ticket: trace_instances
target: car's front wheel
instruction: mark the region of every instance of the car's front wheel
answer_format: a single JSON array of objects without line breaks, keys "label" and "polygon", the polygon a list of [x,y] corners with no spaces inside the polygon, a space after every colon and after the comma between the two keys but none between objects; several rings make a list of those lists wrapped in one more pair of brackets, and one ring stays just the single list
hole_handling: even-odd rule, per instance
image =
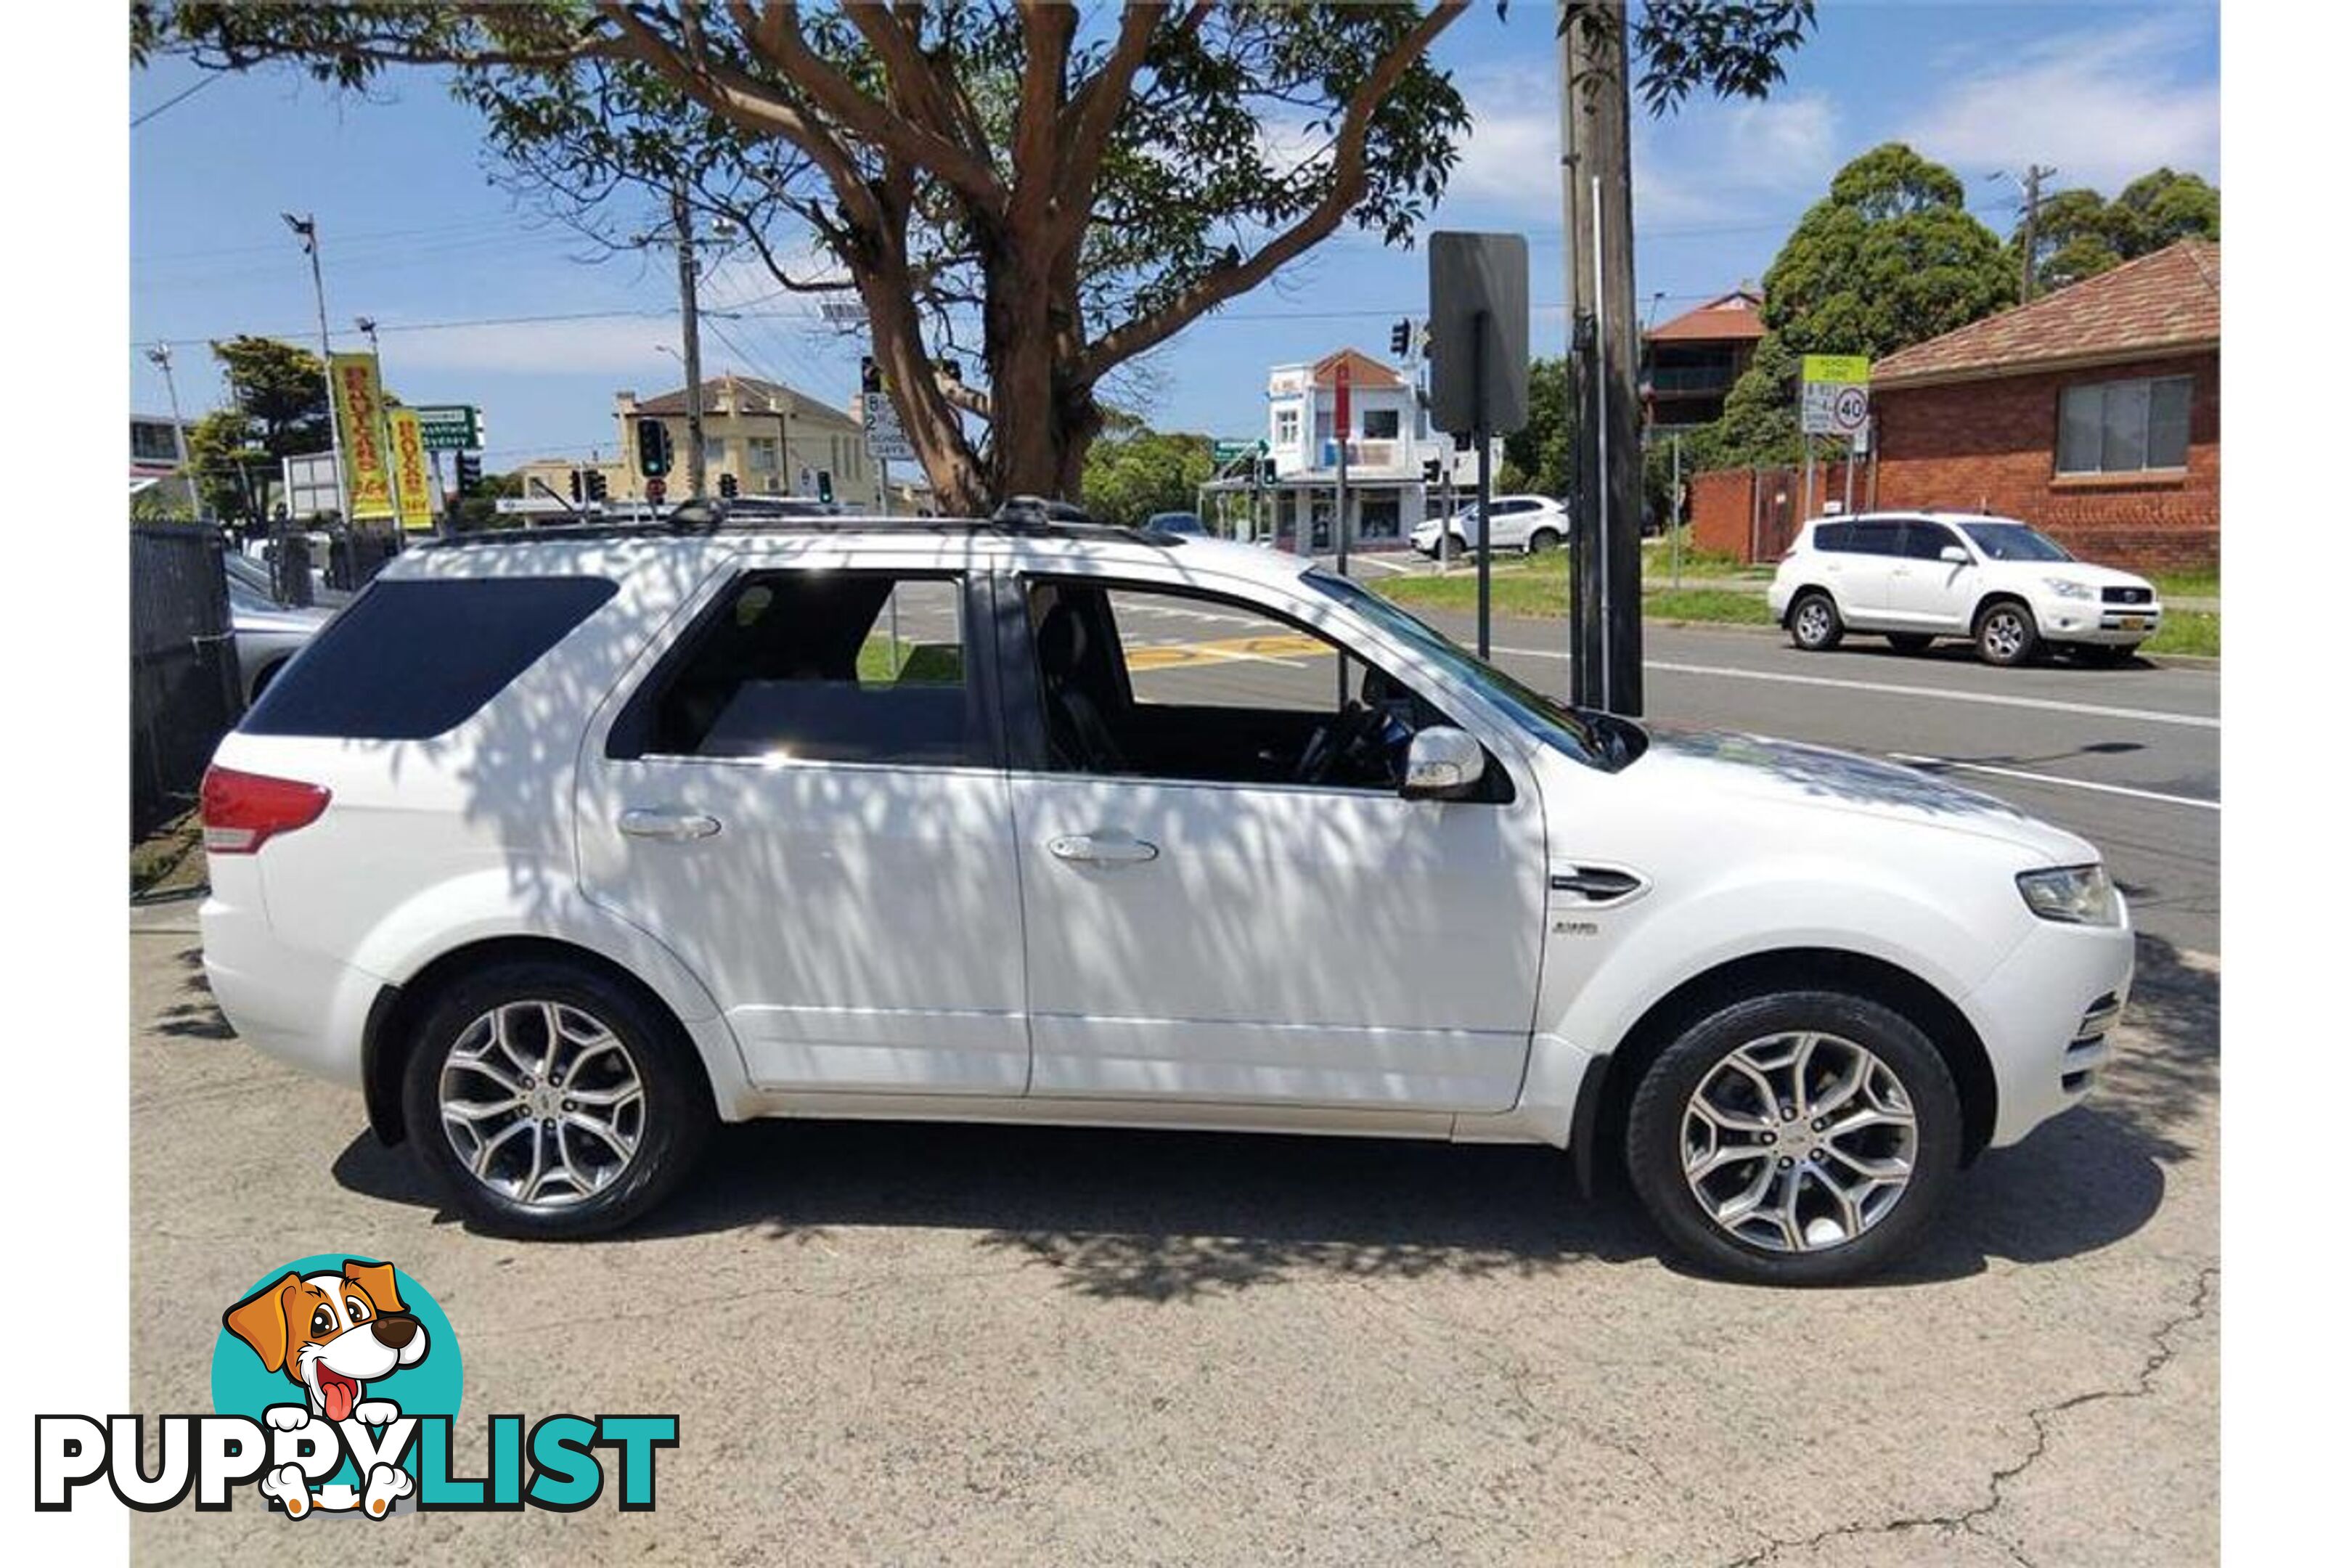
[{"label": "car's front wheel", "polygon": [[1998,600],[1984,609],[1979,617],[1975,638],[1979,658],[1987,664],[2010,668],[2028,662],[2038,648],[2039,636],[2032,614],[2024,605],[2012,600]]},{"label": "car's front wheel", "polygon": [[1843,638],[1844,627],[1835,605],[1829,595],[1819,590],[1809,590],[1800,595],[1790,608],[1787,626],[1795,647],[1807,651],[1826,651],[1835,648]]},{"label": "car's front wheel", "polygon": [[1690,1025],[1654,1060],[1635,1089],[1627,1121],[1626,1162],[1638,1196],[1674,1249],[1707,1271],[1746,1282],[1794,1285],[1840,1284],[1882,1269],[1916,1243],[1955,1178],[1962,1144],[1961,1106],[1949,1071],[1932,1042],[1904,1016],[1868,998],[1832,991],[1787,991],[1733,1003]]},{"label": "car's front wheel", "polygon": [[626,1225],[666,1197],[690,1169],[715,1121],[708,1087],[675,1023],[635,991],[588,967],[546,960],[499,964],[462,978],[431,1005],[405,1067],[403,1110],[414,1152],[457,1210],[482,1229],[551,1240],[600,1235]]}]

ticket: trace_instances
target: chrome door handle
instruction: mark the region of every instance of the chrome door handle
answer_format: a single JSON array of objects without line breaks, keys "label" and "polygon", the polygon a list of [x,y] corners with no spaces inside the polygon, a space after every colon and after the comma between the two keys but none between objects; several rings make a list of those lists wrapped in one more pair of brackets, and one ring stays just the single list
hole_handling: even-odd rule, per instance
[{"label": "chrome door handle", "polygon": [[1058,837],[1047,842],[1047,850],[1057,858],[1075,863],[1113,866],[1141,864],[1156,859],[1160,852],[1155,844],[1124,836],[1077,835]]},{"label": "chrome door handle", "polygon": [[655,808],[632,808],[623,812],[618,822],[621,832],[629,837],[672,842],[685,842],[717,835],[721,824],[714,817],[702,814]]}]

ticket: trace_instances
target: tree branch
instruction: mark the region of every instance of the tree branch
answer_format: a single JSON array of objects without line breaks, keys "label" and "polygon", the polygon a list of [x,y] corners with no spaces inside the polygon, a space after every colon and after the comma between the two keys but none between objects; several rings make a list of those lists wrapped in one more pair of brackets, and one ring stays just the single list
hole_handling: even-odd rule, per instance
[{"label": "tree branch", "polygon": [[1303,217],[1248,258],[1210,269],[1162,306],[1112,331],[1087,345],[1080,364],[1081,378],[1090,384],[1113,366],[1159,344],[1209,309],[1247,290],[1330,234],[1364,194],[1367,146],[1372,119],[1398,80],[1465,7],[1468,0],[1441,0],[1377,64],[1349,101],[1336,136],[1331,186]]},{"label": "tree branch", "polygon": [[[1104,64],[1074,93],[1063,115],[1062,140],[1068,155],[1060,177],[1062,247],[1074,243],[1091,213],[1095,185],[1118,119],[1129,100],[1134,77],[1148,53],[1164,5],[1130,0],[1122,14],[1120,30]],[[1188,28],[1197,26],[1202,6],[1184,20]]]}]

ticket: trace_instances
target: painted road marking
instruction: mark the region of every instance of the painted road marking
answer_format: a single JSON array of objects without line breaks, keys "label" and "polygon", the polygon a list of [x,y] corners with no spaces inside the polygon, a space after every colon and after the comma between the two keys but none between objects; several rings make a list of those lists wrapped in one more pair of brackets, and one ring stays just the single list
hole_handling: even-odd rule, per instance
[{"label": "painted road marking", "polygon": [[1319,640],[1297,634],[1275,634],[1246,637],[1132,648],[1127,651],[1126,661],[1130,671],[1163,669],[1205,664],[1234,662],[1263,662],[1294,666],[1301,657],[1327,657],[1333,651]]},{"label": "painted road marking", "polygon": [[1923,768],[1968,772],[2021,781],[2139,799],[2157,803],[2217,811],[2221,808],[2220,801],[2162,793],[2126,786],[1946,758],[1904,753],[1887,753],[1890,760]]},{"label": "painted road marking", "polygon": [[[2191,728],[2219,730],[2220,718],[2015,695],[1921,687],[1915,684],[1856,680],[1654,660],[1643,663],[1645,671],[1745,679],[2051,711]],[[1566,660],[1569,656],[1563,650],[1497,647],[1496,653]]]}]

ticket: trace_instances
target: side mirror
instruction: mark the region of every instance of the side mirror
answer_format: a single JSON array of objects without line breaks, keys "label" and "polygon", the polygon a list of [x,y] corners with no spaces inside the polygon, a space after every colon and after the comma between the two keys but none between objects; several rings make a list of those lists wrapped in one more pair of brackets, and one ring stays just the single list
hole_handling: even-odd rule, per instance
[{"label": "side mirror", "polygon": [[1458,799],[1471,794],[1484,775],[1485,752],[1477,741],[1461,729],[1435,724],[1416,732],[1411,741],[1401,795],[1407,799]]},{"label": "side mirror", "polygon": [[1966,565],[1972,563],[1972,558],[1965,548],[1957,544],[1946,544],[1939,552],[1939,560],[1954,564]]}]

